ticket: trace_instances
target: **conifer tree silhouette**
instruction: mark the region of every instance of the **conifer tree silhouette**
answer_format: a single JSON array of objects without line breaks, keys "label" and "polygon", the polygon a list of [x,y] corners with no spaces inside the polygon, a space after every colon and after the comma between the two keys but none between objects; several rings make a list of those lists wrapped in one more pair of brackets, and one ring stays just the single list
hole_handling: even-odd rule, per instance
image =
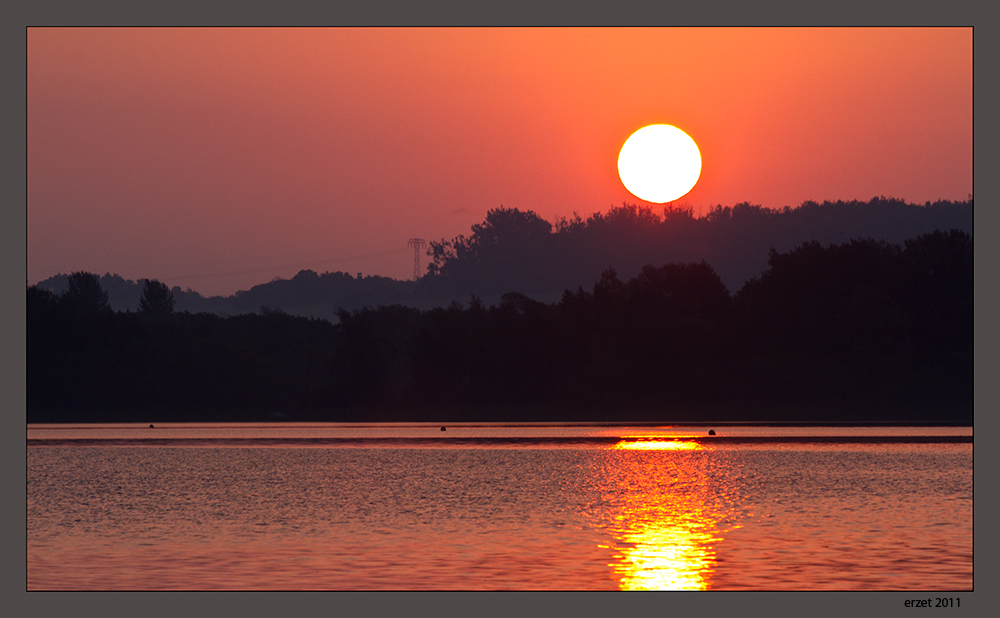
[{"label": "conifer tree silhouette", "polygon": [[166,285],[156,280],[146,280],[139,305],[139,313],[146,315],[167,315],[173,312],[175,302],[173,294]]},{"label": "conifer tree silhouette", "polygon": [[111,311],[108,293],[104,291],[100,283],[100,279],[97,275],[87,272],[79,271],[71,274],[68,281],[68,289],[61,295],[60,300],[64,305],[72,311],[80,314],[95,315]]}]

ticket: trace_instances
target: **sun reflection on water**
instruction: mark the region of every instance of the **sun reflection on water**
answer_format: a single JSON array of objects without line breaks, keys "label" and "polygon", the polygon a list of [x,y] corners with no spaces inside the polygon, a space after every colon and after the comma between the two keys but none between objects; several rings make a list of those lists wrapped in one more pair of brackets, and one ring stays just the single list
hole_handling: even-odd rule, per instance
[{"label": "sun reflection on water", "polygon": [[613,551],[613,560],[609,565],[622,590],[708,590],[717,563],[716,548],[727,531],[740,526],[731,524],[736,508],[727,492],[710,482],[710,459],[690,456],[703,448],[697,441],[628,439],[611,446],[612,451],[638,451],[623,454],[611,467],[605,469],[608,481],[606,500],[612,507],[610,529],[614,538],[613,544],[604,547]]},{"label": "sun reflection on water", "polygon": [[624,542],[620,542],[616,548],[620,553],[614,555],[617,561],[610,564],[619,580],[619,587],[624,590],[705,590],[709,588],[710,578],[716,563],[715,555],[710,543],[720,539],[710,534],[680,527],[666,527],[652,528],[624,535]]},{"label": "sun reflection on water", "polygon": [[615,444],[612,448],[618,450],[695,450],[703,447],[696,441],[673,440],[631,440],[627,439]]}]

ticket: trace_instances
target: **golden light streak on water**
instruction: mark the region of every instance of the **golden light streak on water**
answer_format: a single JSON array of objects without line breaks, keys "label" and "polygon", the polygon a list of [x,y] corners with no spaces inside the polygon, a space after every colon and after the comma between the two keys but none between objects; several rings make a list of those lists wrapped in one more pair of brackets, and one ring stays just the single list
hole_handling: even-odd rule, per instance
[{"label": "golden light streak on water", "polygon": [[691,456],[705,447],[693,440],[666,440],[629,438],[611,446],[611,451],[638,451],[624,454],[613,469],[605,469],[615,477],[613,492],[606,498],[615,505],[617,512],[610,528],[615,540],[607,548],[613,551],[613,561],[608,565],[622,590],[706,590],[710,588],[717,561],[715,547],[723,541],[724,523],[734,512],[735,505],[717,495],[709,480],[706,459]]},{"label": "golden light streak on water", "polygon": [[671,440],[641,440],[627,439],[615,444],[612,448],[622,450],[695,450],[703,448],[701,444],[693,441]]},{"label": "golden light streak on water", "polygon": [[618,548],[621,553],[616,555],[617,561],[609,565],[620,578],[619,585],[622,590],[707,590],[716,564],[716,557],[711,545],[719,538],[705,531],[692,527],[664,525],[634,532],[626,535],[623,543],[619,543]]}]

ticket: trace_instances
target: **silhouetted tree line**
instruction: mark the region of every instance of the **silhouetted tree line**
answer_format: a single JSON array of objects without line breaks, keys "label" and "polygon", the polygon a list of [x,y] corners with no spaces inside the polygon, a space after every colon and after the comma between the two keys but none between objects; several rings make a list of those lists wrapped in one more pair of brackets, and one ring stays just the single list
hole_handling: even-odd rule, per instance
[{"label": "silhouetted tree line", "polygon": [[[342,272],[331,272],[319,274],[312,270],[303,270],[291,279],[276,278],[271,281],[225,297],[216,296],[206,297],[191,289],[183,289],[177,285],[169,289],[175,301],[176,310],[194,313],[208,312],[223,316],[257,313],[261,307],[280,309],[290,314],[335,320],[337,307],[357,308],[398,303],[413,298],[414,281],[400,281],[380,276],[355,276]],[[146,280],[135,281],[126,279],[116,274],[106,274],[99,277],[100,286],[108,292],[110,306],[118,311],[137,311]],[[70,275],[60,274],[41,281],[35,285],[58,295],[66,291]]]},{"label": "silhouetted tree line", "polygon": [[[516,290],[543,302],[558,302],[563,290],[592,285],[606,268],[613,268],[620,277],[632,278],[647,264],[705,262],[711,263],[728,290],[737,290],[767,268],[769,247],[786,252],[811,239],[824,244],[845,242],[851,238],[872,238],[898,244],[937,229],[956,229],[973,233],[973,201],[942,201],[918,205],[881,197],[868,201],[806,202],[795,208],[772,210],[745,203],[730,207],[717,206],[698,218],[690,209],[670,206],[661,212],[626,204],[584,219],[578,216],[549,223],[533,212],[501,207],[490,211],[483,222],[472,227],[470,235],[428,243],[428,273],[416,282],[338,272],[319,273],[304,269],[291,279],[277,279],[225,297],[204,297],[190,289],[173,288],[177,311],[209,312],[224,316],[257,312],[262,305],[295,315],[336,320],[336,310],[398,304],[425,309],[448,306],[453,301],[465,302],[474,294],[488,304],[498,304],[503,293]],[[106,273],[100,280],[115,310],[137,310],[143,284]],[[68,275],[58,275],[38,283],[38,287],[61,293],[67,288]]]},{"label": "silhouetted tree line", "polygon": [[788,251],[804,242],[843,243],[852,238],[872,238],[896,244],[937,229],[958,229],[972,234],[973,200],[961,202],[940,201],[920,206],[881,196],[868,201],[806,202],[796,208],[770,209],[744,202],[732,207],[715,206],[703,216],[695,217],[691,209],[669,205],[659,214],[649,208],[626,204],[584,219],[578,215],[550,224],[534,212],[502,207],[489,211],[484,222],[473,227],[470,235],[430,243],[428,275],[420,279],[418,291],[428,296],[444,296],[458,292],[490,298],[515,289],[541,300],[556,301],[563,290],[593,283],[607,267],[624,277],[635,277],[646,264],[684,263],[705,261],[713,265],[728,290],[737,290],[768,267],[769,249]]},{"label": "silhouetted tree line", "polygon": [[251,314],[225,318],[207,313],[173,312],[173,297],[164,284],[147,280],[138,312],[113,312],[107,304],[107,294],[100,291],[98,276],[88,273],[73,273],[68,290],[59,296],[35,286],[28,288],[27,313],[27,384],[28,420],[133,420],[153,415],[164,420],[229,420],[256,419],[259,411],[293,410],[307,412],[318,404],[326,406],[337,399],[327,394],[337,368],[333,361],[336,348],[333,325],[326,321],[296,317],[264,308],[261,315]]},{"label": "silhouetted tree line", "polygon": [[338,324],[263,308],[260,313],[228,317],[172,311],[170,291],[154,280],[145,283],[140,311],[112,312],[96,275],[75,273],[63,295],[28,287],[28,420],[215,420],[261,420],[276,410],[300,420],[715,420],[972,420],[973,370],[973,242],[969,233],[955,230],[925,234],[899,245],[868,239],[825,245],[812,241],[785,252],[770,250],[767,270],[731,295],[708,262],[647,265],[627,281],[608,268],[590,289],[565,290],[559,302],[544,303],[511,291],[489,306],[474,295],[467,303],[425,310],[397,305],[338,311]]}]

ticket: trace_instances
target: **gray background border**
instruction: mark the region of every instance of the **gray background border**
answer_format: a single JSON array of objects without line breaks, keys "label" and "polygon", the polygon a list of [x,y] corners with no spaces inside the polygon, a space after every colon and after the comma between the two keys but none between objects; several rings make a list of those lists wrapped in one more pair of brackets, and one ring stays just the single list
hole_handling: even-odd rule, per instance
[{"label": "gray background border", "polygon": [[[26,26],[165,26],[326,25],[359,26],[551,25],[696,26],[723,25],[786,26],[945,26],[974,27],[975,107],[974,171],[997,170],[995,114],[983,112],[995,108],[997,43],[995,13],[986,3],[955,0],[947,3],[857,0],[824,5],[791,1],[750,2],[707,0],[678,6],[657,2],[616,2],[597,7],[575,2],[510,2],[502,3],[378,1],[352,5],[287,0],[269,7],[231,0],[149,4],[108,0],[84,3],[61,0],[28,3],[3,9],[4,80],[10,84],[3,97],[8,119],[2,171],[9,196],[3,209],[3,275],[11,293],[4,295],[3,389],[11,404],[3,421],[4,485],[13,498],[4,509],[4,555],[1,593],[18,615],[61,615],[97,612],[107,615],[175,616],[181,613],[200,615],[232,610],[246,616],[285,614],[409,615],[422,614],[509,616],[518,613],[540,614],[625,615],[633,611],[663,615],[695,610],[707,612],[834,615],[857,612],[884,615],[904,614],[904,599],[932,596],[962,596],[963,604],[955,613],[978,613],[988,607],[997,573],[993,556],[995,533],[981,522],[975,531],[976,577],[980,592],[954,594],[713,592],[701,593],[404,593],[25,593],[25,514],[19,497],[25,495],[24,383],[24,297],[17,287],[26,283]],[[997,425],[992,413],[996,398],[997,365],[995,324],[976,320],[976,434],[991,435]],[[995,284],[996,249],[989,242],[976,244],[976,313],[979,318],[998,315]],[[994,504],[996,457],[991,448],[981,452],[977,464],[975,516],[987,523]],[[980,204],[993,204],[996,187],[993,173],[978,173]],[[976,228],[991,238],[997,213],[981,206]]]}]

